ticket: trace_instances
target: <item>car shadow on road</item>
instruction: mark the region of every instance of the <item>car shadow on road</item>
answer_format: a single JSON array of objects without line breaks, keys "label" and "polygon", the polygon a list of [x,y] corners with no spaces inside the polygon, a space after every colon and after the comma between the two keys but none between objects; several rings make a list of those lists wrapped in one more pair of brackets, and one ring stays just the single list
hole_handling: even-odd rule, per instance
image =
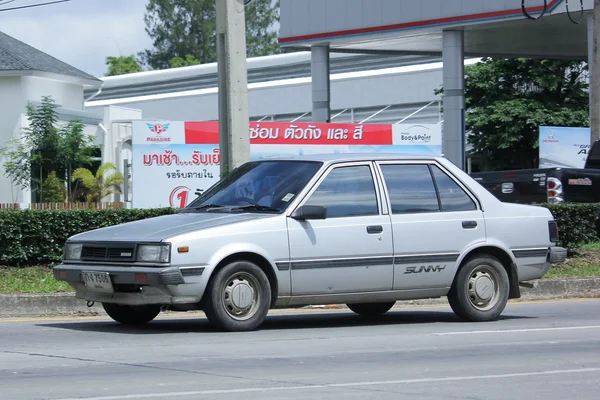
[{"label": "car shadow on road", "polygon": [[[418,311],[393,310],[378,318],[365,318],[350,312],[306,312],[282,315],[278,314],[270,315],[260,327],[260,331],[313,329],[334,328],[340,329],[356,327],[377,326],[409,326],[415,324],[459,324],[463,322],[451,312],[418,310]],[[159,318],[143,326],[125,326],[112,321],[93,321],[46,323],[40,323],[36,326],[88,332],[93,332],[127,334],[165,334],[188,333],[221,333],[209,323],[205,317],[201,316],[195,318],[182,315],[182,318]],[[503,315],[496,321],[485,324],[492,324],[506,320],[525,319],[534,317],[511,315]]]}]

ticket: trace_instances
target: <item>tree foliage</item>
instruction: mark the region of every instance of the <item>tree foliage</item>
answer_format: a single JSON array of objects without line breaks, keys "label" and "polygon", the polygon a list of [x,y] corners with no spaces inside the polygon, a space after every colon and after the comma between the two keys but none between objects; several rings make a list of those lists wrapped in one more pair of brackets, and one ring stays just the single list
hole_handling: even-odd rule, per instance
[{"label": "tree foliage", "polygon": [[[150,0],[147,5],[145,15],[146,31],[153,41],[153,48],[145,50],[139,54],[144,63],[156,69],[165,69],[171,67],[174,59],[179,66],[179,61],[191,57],[203,64],[217,61],[216,36],[216,0]],[[279,0],[253,0],[245,8],[247,40],[247,53],[249,57],[277,54],[280,50],[277,40],[277,33],[273,28],[274,23],[278,22],[279,16]]]},{"label": "tree foliage", "polygon": [[113,76],[134,73],[143,71],[143,69],[139,62],[138,62],[133,54],[129,56],[121,56],[117,57],[113,56],[106,57],[106,65],[108,66],[108,70],[105,76]]},{"label": "tree foliage", "polygon": [[5,155],[4,173],[13,183],[23,188],[31,188],[35,198],[41,200],[43,191],[43,182],[52,170],[59,176],[68,178],[72,168],[91,164],[94,150],[94,140],[93,136],[83,134],[84,126],[79,120],[73,120],[65,124],[59,122],[57,110],[58,106],[50,96],[43,96],[40,105],[29,105],[25,108],[29,123],[26,128],[22,129],[20,137],[16,137],[9,141],[6,147],[0,149],[0,154]]},{"label": "tree foliage", "polygon": [[587,81],[586,83],[587,64],[576,61],[520,59],[503,59],[485,58],[479,63],[465,68],[465,126],[467,131],[472,131],[467,140],[473,147],[471,154],[475,169],[483,171],[528,168],[538,168],[539,126],[589,126]]},{"label": "tree foliage", "polygon": [[99,202],[106,197],[112,194],[120,194],[121,190],[120,186],[124,181],[123,174],[119,173],[116,167],[113,163],[105,163],[100,166],[95,174],[85,168],[79,168],[74,171],[72,179],[74,181],[79,179],[87,190],[87,194],[86,199],[88,203]]},{"label": "tree foliage", "polygon": [[172,68],[176,68],[189,66],[198,65],[200,64],[200,61],[196,59],[193,55],[188,54],[183,58],[178,56],[173,58],[170,62],[171,69]]},{"label": "tree foliage", "polygon": [[58,177],[55,171],[52,171],[48,176],[44,182],[43,186],[42,197],[41,201],[44,203],[48,202],[51,203],[57,203],[64,202],[66,197],[65,185]]}]

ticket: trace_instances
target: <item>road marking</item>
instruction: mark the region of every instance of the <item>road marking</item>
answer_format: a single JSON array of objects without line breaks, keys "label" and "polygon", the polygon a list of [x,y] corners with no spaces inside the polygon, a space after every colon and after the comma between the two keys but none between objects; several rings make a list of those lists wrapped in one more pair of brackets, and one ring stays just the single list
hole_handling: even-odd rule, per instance
[{"label": "road marking", "polygon": [[449,377],[439,378],[429,378],[385,381],[374,381],[328,384],[296,386],[268,387],[205,390],[195,391],[140,394],[92,397],[63,398],[58,400],[119,400],[138,399],[183,397],[205,395],[247,393],[302,390],[351,387],[374,386],[427,383],[440,382],[463,381],[487,379],[499,379],[550,375],[600,372],[600,368],[583,368],[577,369],[555,370],[532,372],[505,374]]},{"label": "road marking", "polygon": [[593,326],[582,326],[564,327],[542,328],[529,328],[517,329],[495,330],[466,331],[449,332],[433,333],[437,336],[456,335],[479,334],[507,333],[526,332],[552,331],[567,330],[573,330],[596,329],[600,329],[600,325],[595,325]]}]

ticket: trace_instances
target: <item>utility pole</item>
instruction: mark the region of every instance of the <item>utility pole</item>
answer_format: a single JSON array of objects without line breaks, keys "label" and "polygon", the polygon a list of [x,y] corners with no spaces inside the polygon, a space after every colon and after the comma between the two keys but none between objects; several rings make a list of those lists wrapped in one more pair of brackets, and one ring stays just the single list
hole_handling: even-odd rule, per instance
[{"label": "utility pole", "polygon": [[249,0],[216,0],[217,44],[218,77],[219,87],[218,93],[221,175],[225,174],[246,162],[250,160],[249,127],[247,77],[245,6]]},{"label": "utility pole", "polygon": [[594,7],[593,12],[588,18],[588,39],[590,47],[589,52],[589,62],[588,62],[590,78],[590,110],[591,144],[600,139],[600,53],[599,49],[600,35],[600,0],[594,0]]}]

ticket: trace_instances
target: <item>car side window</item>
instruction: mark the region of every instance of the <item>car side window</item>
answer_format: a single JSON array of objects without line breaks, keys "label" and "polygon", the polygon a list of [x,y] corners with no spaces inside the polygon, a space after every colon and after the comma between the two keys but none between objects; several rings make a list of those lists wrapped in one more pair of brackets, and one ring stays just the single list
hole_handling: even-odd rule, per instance
[{"label": "car side window", "polygon": [[383,164],[381,168],[390,198],[392,210],[393,214],[436,212],[440,211],[438,199],[431,173],[427,165],[394,164]]},{"label": "car side window", "polygon": [[327,218],[359,216],[378,215],[379,213],[374,183],[370,167],[368,166],[349,166],[347,167],[338,167],[332,170],[305,204],[322,206],[327,208]]},{"label": "car side window", "polygon": [[434,176],[440,199],[442,208],[442,211],[472,211],[478,209],[475,203],[459,185],[437,166],[431,165],[432,171]]}]

